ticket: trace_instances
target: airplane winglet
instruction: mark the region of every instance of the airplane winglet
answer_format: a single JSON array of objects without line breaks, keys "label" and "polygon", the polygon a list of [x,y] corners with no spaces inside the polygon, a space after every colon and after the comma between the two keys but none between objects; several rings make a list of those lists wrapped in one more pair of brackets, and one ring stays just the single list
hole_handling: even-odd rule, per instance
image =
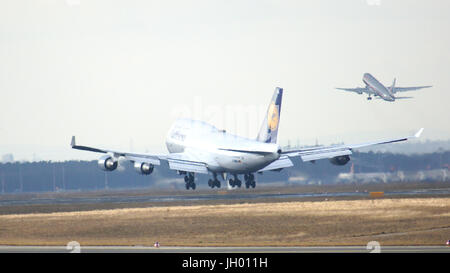
[{"label": "airplane winglet", "polygon": [[415,138],[419,138],[422,133],[424,129],[425,128],[421,128],[414,136]]},{"label": "airplane winglet", "polygon": [[109,153],[107,152],[109,151],[96,148],[85,146],[76,145],[76,143],[75,136],[72,136],[71,143],[71,145],[70,143],[72,149],[84,150],[89,151],[103,153]]}]

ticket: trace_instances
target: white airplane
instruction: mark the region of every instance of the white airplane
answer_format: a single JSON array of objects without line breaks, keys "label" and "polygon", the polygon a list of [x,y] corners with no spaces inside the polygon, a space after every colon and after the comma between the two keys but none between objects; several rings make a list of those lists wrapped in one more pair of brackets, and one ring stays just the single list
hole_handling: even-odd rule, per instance
[{"label": "white airplane", "polygon": [[246,188],[255,187],[255,172],[261,173],[265,171],[275,171],[294,166],[290,158],[299,157],[305,162],[328,158],[333,165],[345,165],[350,159],[353,149],[379,144],[384,144],[403,141],[420,136],[424,128],[418,131],[414,136],[402,137],[351,145],[322,146],[295,150],[283,151],[277,143],[277,136],[279,124],[283,89],[277,87],[270,102],[269,106],[259,133],[255,139],[249,139],[230,134],[202,121],[187,119],[177,119],[169,131],[166,140],[166,145],[169,153],[164,155],[150,154],[140,154],[76,145],[74,135],[70,144],[73,149],[83,150],[105,154],[98,161],[98,166],[105,171],[114,171],[118,166],[120,157],[132,162],[136,171],[141,174],[146,175],[151,174],[154,168],[164,162],[171,169],[185,176],[186,189],[195,189],[196,185],[194,181],[195,173],[212,174],[213,179],[209,179],[208,184],[211,188],[222,186],[218,178],[220,174],[226,182],[226,174],[231,174],[235,178],[227,180],[231,187],[242,187],[238,175],[244,175]]},{"label": "white airplane", "polygon": [[415,90],[432,87],[432,86],[403,87],[395,87],[396,81],[395,77],[391,87],[386,87],[382,84],[375,78],[369,73],[365,73],[362,79],[366,86],[363,88],[359,87],[355,88],[337,88],[335,89],[358,93],[359,94],[366,93],[369,95],[367,99],[370,100],[372,99],[371,95],[377,98],[380,98],[384,100],[393,102],[397,99],[402,99],[413,98],[411,97],[402,97],[394,96],[395,93]]}]

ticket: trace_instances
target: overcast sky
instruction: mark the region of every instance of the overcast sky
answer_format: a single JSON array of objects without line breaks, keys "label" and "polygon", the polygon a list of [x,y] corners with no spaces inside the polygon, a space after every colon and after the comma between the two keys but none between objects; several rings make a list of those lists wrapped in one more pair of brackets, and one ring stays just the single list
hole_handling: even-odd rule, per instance
[{"label": "overcast sky", "polygon": [[[252,138],[256,136],[272,94],[277,85],[284,88],[279,137],[280,144],[314,144],[316,140],[322,144],[341,142],[352,143],[388,137],[405,136],[424,126],[423,140],[445,140],[450,138],[450,34],[450,0],[414,1],[410,0],[248,1],[243,0],[167,1],[5,0],[0,3],[0,155],[12,152],[17,160],[36,158],[46,160],[87,159],[97,158],[99,154],[70,150],[70,137],[76,134],[79,144],[138,152],[166,152],[164,141],[169,127],[177,117],[189,117],[204,120],[230,132]],[[362,75],[368,71],[388,87],[396,76],[398,86],[433,85],[431,89],[405,93],[415,98],[391,103],[380,100],[367,101],[366,96],[338,91],[333,88],[362,86]]]}]

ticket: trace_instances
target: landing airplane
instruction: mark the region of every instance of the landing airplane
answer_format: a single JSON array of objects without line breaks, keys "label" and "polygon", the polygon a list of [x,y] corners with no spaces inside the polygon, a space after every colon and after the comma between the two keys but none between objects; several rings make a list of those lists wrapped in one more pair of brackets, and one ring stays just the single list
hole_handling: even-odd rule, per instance
[{"label": "landing airplane", "polygon": [[392,102],[398,99],[402,99],[413,98],[411,97],[402,97],[394,96],[395,93],[416,90],[424,88],[428,88],[432,86],[403,87],[395,87],[396,81],[395,77],[391,87],[386,87],[382,84],[375,78],[369,73],[365,73],[362,79],[366,86],[363,88],[359,87],[355,88],[337,88],[335,89],[359,93],[357,94],[368,93],[368,100],[372,99],[372,95],[375,97],[383,99],[383,100]]},{"label": "landing airplane", "polygon": [[283,151],[277,143],[277,137],[279,125],[283,89],[277,86],[271,100],[261,128],[256,138],[251,139],[233,135],[202,121],[187,119],[179,119],[173,124],[166,137],[166,147],[170,153],[164,155],[131,153],[76,145],[75,136],[72,137],[71,147],[75,149],[101,153],[105,154],[98,161],[99,168],[105,171],[114,171],[118,166],[120,157],[132,162],[136,171],[141,174],[148,175],[152,173],[154,168],[163,162],[173,170],[184,176],[186,189],[196,189],[195,178],[195,173],[212,174],[213,179],[209,179],[208,184],[211,188],[222,186],[218,178],[220,174],[225,182],[227,174],[231,174],[234,178],[228,180],[229,185],[233,187],[241,187],[242,183],[238,176],[243,174],[246,188],[255,187],[255,178],[254,173],[261,173],[267,171],[277,171],[294,166],[290,158],[299,157],[305,162],[328,158],[333,165],[345,165],[349,160],[353,150],[371,145],[393,143],[419,137],[423,130],[423,127],[413,136],[397,138],[351,145],[322,146],[302,149]]}]

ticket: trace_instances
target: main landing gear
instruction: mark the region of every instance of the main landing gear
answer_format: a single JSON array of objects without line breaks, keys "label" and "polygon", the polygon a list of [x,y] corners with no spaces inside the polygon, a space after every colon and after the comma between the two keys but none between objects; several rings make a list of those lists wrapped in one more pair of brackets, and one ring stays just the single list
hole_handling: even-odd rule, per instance
[{"label": "main landing gear", "polygon": [[256,184],[254,177],[254,175],[250,173],[251,174],[245,174],[244,176],[245,184],[246,188],[249,188],[251,186],[253,188],[255,188]]},{"label": "main landing gear", "polygon": [[[250,173],[251,174],[246,174],[244,175],[245,185],[247,189],[251,187],[254,188],[255,188],[256,184],[255,180],[254,175]],[[232,188],[236,187],[236,186],[240,188],[242,184],[241,179],[240,181],[235,173],[234,178],[235,179],[229,179],[229,183]]]},{"label": "main landing gear", "polygon": [[240,181],[235,173],[234,175],[234,179],[229,179],[229,185],[234,188],[235,186],[236,188],[236,186],[240,188],[242,183],[241,180]]},{"label": "main landing gear", "polygon": [[[185,186],[188,191],[190,189],[195,190],[196,188],[194,173],[190,172],[179,172],[179,174],[184,174],[184,176]],[[245,185],[247,189],[251,187],[255,188],[256,184],[255,179],[253,174],[249,173],[244,175]],[[208,182],[208,186],[212,188],[221,188],[221,183],[217,178],[217,174],[213,172],[213,179],[209,179]],[[234,179],[229,179],[229,183],[231,187],[239,187],[239,189],[242,185],[242,181],[238,179],[238,175],[234,174]]]},{"label": "main landing gear", "polygon": [[213,173],[214,179],[209,179],[208,182],[208,186],[212,188],[216,187],[219,188],[221,187],[221,183],[217,178],[217,174],[215,173]]},{"label": "main landing gear", "polygon": [[194,191],[196,187],[194,176],[194,174],[193,173],[189,173],[187,174],[186,174],[184,178],[185,184],[186,189],[189,190],[191,187]]}]

